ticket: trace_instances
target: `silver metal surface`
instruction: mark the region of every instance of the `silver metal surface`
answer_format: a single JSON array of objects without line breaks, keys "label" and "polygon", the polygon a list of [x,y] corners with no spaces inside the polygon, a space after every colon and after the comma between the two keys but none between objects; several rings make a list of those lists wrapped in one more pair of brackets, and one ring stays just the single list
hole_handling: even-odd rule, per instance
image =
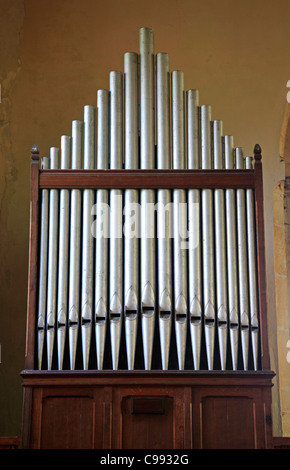
[{"label": "silver metal surface", "polygon": [[[188,227],[189,231],[188,264],[188,273],[189,279],[188,283],[189,295],[189,307],[190,323],[191,341],[194,369],[199,371],[200,365],[201,341],[202,327],[202,311],[201,307],[202,299],[202,285],[201,262],[200,203],[200,189],[188,189]],[[200,159],[199,137],[200,129],[199,97],[198,90],[187,90],[187,157],[189,169],[199,169],[201,164]]]},{"label": "silver metal surface", "polygon": [[[91,338],[93,315],[93,246],[92,223],[92,210],[94,203],[94,190],[86,189],[83,192],[83,214],[82,225],[83,229],[82,242],[82,268],[81,291],[81,322],[82,338],[83,366],[84,370],[88,370]],[[93,169],[95,164],[95,107],[87,104],[84,108],[84,169]]]},{"label": "silver metal surface", "polygon": [[[248,370],[249,339],[249,309],[248,286],[248,261],[247,244],[246,207],[246,200],[245,189],[236,189],[237,209],[237,235],[238,257],[239,301],[240,322],[241,338],[243,364],[244,370]],[[239,147],[235,149],[236,165],[236,169],[244,169],[244,164],[243,149]]]},{"label": "silver metal surface", "polygon": [[[176,341],[179,370],[184,370],[185,359],[187,328],[187,249],[183,244],[187,243],[187,222],[186,199],[186,190],[173,189],[173,216],[174,238],[173,249],[174,255],[174,301],[175,319]],[[173,144],[172,149],[173,169],[185,169],[185,130],[184,75],[182,71],[172,71],[172,138]]]},{"label": "silver metal surface", "polygon": [[[68,316],[68,274],[69,240],[69,220],[70,198],[69,190],[61,188],[59,198],[59,240],[58,271],[58,281],[57,304],[57,336],[58,358],[58,369],[62,371],[65,344],[66,338],[66,331]],[[70,169],[71,149],[71,137],[63,135],[61,138],[61,154],[60,169]]]},{"label": "silver metal surface", "polygon": [[[162,370],[167,370],[169,361],[171,331],[172,325],[172,259],[171,238],[172,212],[170,208],[171,196],[170,190],[162,189],[157,190],[157,201],[158,205],[157,214],[158,271],[158,307]],[[169,57],[167,53],[158,53],[156,59],[156,108],[157,118],[156,122],[157,130],[157,169],[171,169],[170,116],[170,80]]]},{"label": "silver metal surface", "polygon": [[[80,273],[81,251],[81,207],[82,195],[81,190],[77,189],[71,189],[70,216],[70,241],[69,264],[69,275],[68,316],[69,348],[70,366],[71,370],[75,369],[76,356],[77,352],[77,341],[79,328],[80,314]],[[82,121],[74,120],[72,123],[72,145],[71,152],[72,154],[71,169],[81,169],[82,163],[82,139],[83,125]]]},{"label": "silver metal surface", "polygon": [[[41,189],[40,230],[40,256],[39,279],[38,315],[37,323],[38,355],[38,367],[41,371],[42,364],[44,341],[45,332],[46,312],[47,286],[47,269],[48,247],[48,239],[49,195],[49,189]],[[44,156],[41,160],[41,169],[49,169],[49,158]]]},{"label": "silver metal surface", "polygon": [[[139,220],[138,205],[139,199],[138,190],[128,189],[124,193],[124,200],[125,204],[124,219],[125,228],[124,235],[124,315],[127,358],[128,370],[134,370],[136,344],[137,336],[139,296],[139,265],[138,261],[139,235]],[[124,55],[124,119],[125,153],[124,157],[125,169],[138,169],[138,143],[139,131],[138,108],[138,53],[129,52]]]},{"label": "silver metal surface", "polygon": [[154,78],[154,31],[150,28],[141,28],[139,32],[139,47],[140,69],[140,149],[141,169],[151,169],[155,167],[155,100],[154,87],[155,83]]},{"label": "silver metal surface", "polygon": [[[226,189],[226,222],[227,244],[227,259],[228,281],[228,298],[229,320],[229,324],[231,348],[232,366],[235,371],[238,367],[238,350],[239,328],[239,316],[238,293],[238,281],[237,248],[237,241],[236,200],[235,190],[231,189]],[[225,169],[233,169],[235,165],[234,162],[234,157],[233,136],[229,135],[224,136],[225,160]]]},{"label": "silver metal surface", "polygon": [[[122,239],[122,202],[123,196],[121,190],[114,189],[110,191],[110,274],[109,297],[109,312],[112,360],[114,370],[118,369],[123,311],[122,305],[123,301],[123,262]],[[121,169],[123,162],[123,73],[118,71],[110,72],[110,169]]]},{"label": "silver metal surface", "polygon": [[[214,353],[214,344],[216,317],[215,306],[215,289],[214,266],[214,233],[213,210],[213,191],[210,189],[202,189],[201,193],[202,199],[201,203],[202,221],[202,248],[203,270],[203,289],[204,311],[204,325],[206,348],[208,367],[209,371],[213,369]],[[201,105],[201,165],[202,169],[212,169],[211,137],[210,127],[211,119],[211,107],[208,105]]]},{"label": "silver metal surface", "polygon": [[[216,272],[216,296],[217,322],[219,343],[220,361],[222,370],[226,370],[227,337],[228,331],[228,313],[227,290],[226,254],[226,236],[225,213],[225,197],[223,189],[214,189],[214,196],[215,218],[215,250]],[[220,169],[224,168],[223,161],[222,136],[223,130],[223,123],[216,119],[213,123],[213,153],[214,169]]]},{"label": "silver metal surface", "polygon": [[[109,199],[108,189],[98,189],[96,192],[96,230],[94,235],[96,240],[95,249],[95,329],[97,366],[98,370],[103,370],[106,332],[108,313],[108,262],[109,218],[110,216],[108,207]],[[98,90],[97,95],[97,150],[96,163],[97,169],[109,169],[109,90]]]},{"label": "silver metal surface", "polygon": [[[47,318],[46,322],[47,334],[47,369],[51,371],[52,365],[54,348],[55,328],[57,301],[57,266],[58,244],[58,215],[59,193],[59,189],[49,189],[49,230],[48,265],[47,288]],[[59,165],[59,149],[55,147],[50,147],[50,169],[58,169]]]},{"label": "silver metal surface", "polygon": [[[152,238],[152,233],[154,233],[154,216],[150,207],[155,204],[155,194],[153,190],[142,189],[140,192],[141,216],[140,223],[141,237],[140,241],[141,245],[141,284],[140,288],[141,302],[141,316],[144,360],[145,370],[151,370],[155,322],[155,283],[155,264],[156,256],[154,235]],[[155,166],[155,119],[154,90],[154,31],[150,28],[141,28],[139,32],[140,81],[140,169],[153,169]]]}]

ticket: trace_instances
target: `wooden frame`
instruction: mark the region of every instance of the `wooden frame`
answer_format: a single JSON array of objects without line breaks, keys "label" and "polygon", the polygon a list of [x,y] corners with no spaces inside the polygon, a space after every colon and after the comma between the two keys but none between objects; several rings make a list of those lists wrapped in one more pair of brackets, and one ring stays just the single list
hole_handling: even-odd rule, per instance
[{"label": "wooden frame", "polygon": [[[203,431],[200,411],[205,406],[206,414],[216,404],[205,397],[210,397],[228,407],[232,398],[250,406],[245,409],[249,416],[249,429],[245,429],[245,433],[250,432],[253,437],[253,442],[238,443],[246,446],[251,445],[258,448],[272,447],[271,408],[271,390],[274,373],[270,371],[270,363],[268,343],[266,290],[262,158],[260,145],[256,145],[254,151],[254,168],[250,170],[51,170],[40,170],[39,165],[39,151],[37,146],[32,147],[31,157],[30,231],[26,350],[25,355],[25,369],[22,373],[24,390],[23,427],[23,447],[41,448],[45,433],[46,426],[51,426],[51,422],[46,424],[44,406],[45,397],[61,396],[63,400],[73,400],[78,397],[86,396],[97,414],[95,419],[100,420],[98,433],[90,444],[93,448],[120,448],[125,442],[120,434],[112,431],[121,428],[124,410],[125,397],[166,396],[173,408],[170,412],[175,427],[171,434],[175,439],[172,445],[176,448],[202,448],[213,445],[210,430]],[[90,189],[155,188],[248,188],[253,189],[255,201],[257,265],[261,362],[261,370],[248,372],[240,371],[168,371],[164,372],[156,371],[41,371],[35,370],[35,347],[38,260],[40,197],[41,190],[50,188],[86,188]],[[238,444],[235,440],[227,442],[219,442],[220,446],[233,446]],[[128,423],[134,423],[130,416]],[[88,416],[91,408],[88,404]],[[168,429],[168,423],[163,425]],[[220,428],[225,432],[226,428]]]},{"label": "wooden frame", "polygon": [[30,233],[28,296],[27,317],[27,333],[25,369],[34,369],[35,327],[35,320],[37,289],[38,249],[38,236],[39,194],[42,189],[57,188],[74,189],[72,188],[84,189],[113,188],[118,189],[127,188],[146,189],[161,188],[171,189],[176,188],[250,188],[254,190],[255,198],[257,258],[258,272],[259,313],[261,344],[262,370],[270,370],[270,364],[268,344],[265,263],[264,220],[263,195],[262,158],[260,145],[256,145],[254,151],[254,159],[255,163],[254,170],[106,170],[39,170],[39,151],[37,146],[33,146],[31,154],[32,159],[31,164]]}]

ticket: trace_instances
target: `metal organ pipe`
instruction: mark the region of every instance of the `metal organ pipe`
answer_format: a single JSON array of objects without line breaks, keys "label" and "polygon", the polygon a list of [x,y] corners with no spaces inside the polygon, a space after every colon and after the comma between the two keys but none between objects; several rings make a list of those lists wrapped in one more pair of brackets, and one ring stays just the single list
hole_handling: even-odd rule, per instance
[{"label": "metal organ pipe", "polygon": [[[190,326],[193,361],[194,369],[199,371],[200,365],[201,341],[202,329],[202,293],[201,262],[200,203],[201,201],[199,189],[188,189],[188,227],[189,231],[188,264],[188,273],[189,304]],[[187,152],[188,168],[196,170],[200,169],[200,148],[199,144],[200,128],[199,95],[199,90],[188,90],[186,95],[187,97]]]},{"label": "metal organ pipe", "polygon": [[[237,371],[238,365],[238,349],[239,327],[238,285],[237,247],[236,232],[236,195],[234,189],[226,189],[226,213],[227,253],[228,286],[229,329],[230,333],[232,364],[233,369]],[[224,136],[225,158],[225,169],[234,169],[234,157],[233,136],[229,135]]]},{"label": "metal organ pipe", "polygon": [[[162,369],[167,371],[169,362],[170,343],[172,323],[172,255],[171,242],[172,212],[170,206],[171,198],[171,194],[170,190],[160,188],[157,192],[157,200],[158,204],[157,213],[158,261],[158,299],[160,342]],[[171,163],[170,122],[170,81],[169,58],[168,53],[158,53],[156,57],[156,112],[157,118],[156,122],[157,134],[157,169],[171,169]]]},{"label": "metal organ pipe", "polygon": [[[38,316],[37,322],[38,342],[38,368],[41,369],[42,365],[44,341],[45,335],[46,312],[47,292],[47,273],[48,251],[48,228],[49,206],[49,190],[44,188],[41,192],[41,216],[40,239],[40,257],[39,280]],[[41,169],[49,169],[49,158],[44,156],[41,160]]]},{"label": "metal organ pipe", "polygon": [[[187,326],[187,251],[185,247],[187,234],[186,191],[183,189],[173,189],[173,213],[174,235],[174,302],[175,318],[176,340],[177,352],[179,369],[184,370]],[[183,72],[175,70],[172,74],[172,138],[173,142],[172,146],[173,166],[174,169],[185,169],[185,152],[184,109],[184,79]]]},{"label": "metal organ pipe", "polygon": [[[213,195],[211,189],[202,189],[201,193],[202,199],[201,203],[202,207],[202,246],[203,268],[203,289],[204,311],[204,324],[206,347],[208,367],[209,371],[213,369],[214,353],[215,321],[216,323],[215,312],[215,290],[214,267],[214,244],[213,221]],[[211,139],[211,106],[207,105],[201,105],[201,165],[202,169],[212,169]]]},{"label": "metal organ pipe", "polygon": [[[154,215],[151,209],[155,202],[155,194],[154,190],[141,189],[140,193],[141,215],[140,213],[141,247],[141,283],[140,287],[141,301],[141,314],[143,346],[145,370],[151,370],[155,322],[156,287],[155,276],[155,262],[156,258],[154,234]],[[154,169],[155,165],[155,131],[154,78],[154,34],[152,29],[148,28],[141,28],[139,35],[140,75],[140,169]]]},{"label": "metal organ pipe", "polygon": [[[47,316],[46,322],[47,334],[47,369],[51,371],[53,359],[54,346],[57,300],[57,266],[58,244],[58,232],[59,226],[58,217],[59,189],[50,189],[49,206],[49,228],[48,251],[48,263],[47,286],[47,310],[46,314]],[[59,149],[53,146],[50,150],[50,169],[58,169],[59,165]]]},{"label": "metal organ pipe", "polygon": [[[132,189],[127,189],[124,193],[124,200],[125,204],[124,215],[124,225],[125,229],[124,238],[124,308],[125,330],[128,370],[134,369],[139,307],[139,265],[138,260],[139,238],[139,214],[138,207],[139,199],[138,190]],[[124,55],[124,128],[125,144],[124,148],[125,152],[125,169],[138,169],[138,140],[139,132],[138,109],[138,54],[129,52]]]},{"label": "metal organ pipe", "polygon": [[[216,280],[216,300],[217,304],[216,308],[217,312],[217,321],[219,345],[221,369],[226,370],[227,335],[228,329],[228,312],[227,289],[226,253],[226,240],[225,217],[225,198],[223,189],[214,189],[214,196],[215,218],[215,244]],[[222,139],[223,123],[217,119],[213,123],[213,153],[214,169],[220,169],[224,168],[223,157]]]},{"label": "metal organ pipe", "polygon": [[[95,237],[96,241],[95,252],[95,331],[96,347],[97,369],[103,370],[105,345],[108,311],[107,313],[108,299],[107,289],[108,281],[108,251],[109,229],[109,210],[108,212],[109,197],[108,190],[99,188],[96,192],[96,224]],[[98,90],[97,97],[97,169],[107,170],[109,167],[109,101],[110,99],[108,90]]]},{"label": "metal organ pipe", "polygon": [[[122,270],[123,264],[122,239],[122,191],[118,189],[112,189],[110,192],[110,284],[109,288],[111,345],[113,369],[118,369],[123,311],[123,274]],[[110,72],[110,169],[122,169],[123,161],[123,74],[119,71]]]},{"label": "metal organ pipe", "polygon": [[[69,357],[70,359],[70,369],[75,370],[77,350],[77,341],[79,329],[80,307],[80,273],[81,251],[81,205],[82,197],[81,190],[77,189],[71,189],[70,219],[70,241],[69,264],[69,273],[68,314]],[[71,168],[75,170],[81,169],[83,152],[82,149],[82,135],[83,125],[82,121],[74,120],[72,124]]]},{"label": "metal organ pipe", "polygon": [[[86,371],[89,366],[89,361],[93,316],[93,237],[91,228],[92,222],[92,218],[91,214],[94,203],[94,190],[86,188],[83,192],[83,217],[82,262],[81,298],[81,321],[82,337],[83,367]],[[84,169],[93,169],[95,164],[95,106],[87,105],[84,108]]]},{"label": "metal organ pipe", "polygon": [[[247,257],[246,234],[247,227],[246,226],[245,189],[236,189],[237,213],[237,234],[238,256],[238,268],[239,290],[239,306],[240,318],[241,340],[242,349],[243,367],[246,371],[248,368],[249,340],[249,309],[248,286],[248,262]],[[244,160],[242,148],[236,148],[235,152],[236,162],[236,169],[244,169]]]},{"label": "metal organ pipe", "polygon": [[[60,189],[59,216],[59,245],[58,268],[58,284],[57,307],[57,335],[58,357],[58,369],[62,371],[63,365],[64,352],[66,336],[66,329],[68,313],[68,304],[67,300],[68,288],[68,268],[69,246],[69,211],[70,197],[69,190],[65,189]],[[70,169],[71,152],[71,136],[61,136],[61,169]]]}]

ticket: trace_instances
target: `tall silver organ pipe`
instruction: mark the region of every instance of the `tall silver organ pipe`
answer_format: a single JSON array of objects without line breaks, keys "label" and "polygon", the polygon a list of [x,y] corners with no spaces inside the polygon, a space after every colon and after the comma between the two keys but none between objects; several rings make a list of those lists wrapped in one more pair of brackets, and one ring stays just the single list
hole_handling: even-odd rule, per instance
[{"label": "tall silver organ pipe", "polygon": [[[122,217],[122,191],[118,189],[112,189],[110,192],[110,284],[109,289],[111,345],[113,369],[118,369],[122,325],[123,317],[123,274],[122,269],[123,263],[122,240],[122,230],[123,226]],[[123,74],[119,71],[114,71],[110,73],[110,169],[121,169],[123,164]]]},{"label": "tall silver organ pipe", "polygon": [[[48,262],[47,287],[47,317],[46,321],[47,335],[47,369],[51,371],[53,359],[56,319],[57,297],[57,267],[58,245],[59,213],[58,215],[59,193],[59,189],[50,189],[49,206],[49,217]],[[50,150],[50,169],[59,169],[59,149],[53,146]]]},{"label": "tall silver organ pipe", "polygon": [[[125,52],[123,71],[110,71],[108,89],[97,89],[97,104],[84,106],[83,121],[73,120],[71,136],[61,135],[60,147],[50,147],[50,157],[41,159],[41,172],[58,169],[71,175],[90,172],[92,179],[116,170],[126,177],[136,171],[148,181],[152,170],[162,178],[177,172],[176,186],[130,186],[125,188],[104,186],[68,189],[64,187],[41,188],[40,203],[38,290],[36,325],[37,355],[36,367],[40,369],[122,369],[203,370],[258,370],[260,366],[259,315],[256,239],[255,186],[237,186],[238,175],[254,177],[252,157],[244,157],[242,147],[234,148],[233,136],[224,134],[222,121],[212,118],[211,105],[200,104],[200,92],[195,89],[185,90],[183,71],[170,69],[169,55],[164,52],[154,53],[154,34],[152,28],[141,28],[139,36],[139,52]],[[225,181],[228,175],[235,174],[235,186],[183,185],[183,174],[210,178],[215,172]]]},{"label": "tall silver organ pipe", "polygon": [[[203,290],[204,312],[204,325],[206,346],[208,366],[209,370],[213,370],[214,350],[215,324],[216,320],[215,315],[215,290],[214,267],[214,254],[213,211],[213,195],[211,189],[202,189],[201,195],[202,197],[202,236],[203,276]],[[211,105],[201,105],[201,165],[202,169],[212,169],[211,137]]]},{"label": "tall silver organ pipe", "polygon": [[[155,322],[156,293],[155,270],[155,262],[156,258],[154,234],[154,215],[152,210],[150,210],[155,203],[155,194],[154,190],[141,189],[140,193],[141,215],[140,213],[141,247],[141,259],[140,263],[141,275],[141,283],[140,287],[141,301],[141,316],[144,358],[145,370],[151,370]],[[155,165],[155,107],[154,102],[155,97],[154,92],[154,34],[152,29],[148,28],[141,28],[139,36],[140,72],[140,169],[154,169]]]},{"label": "tall silver organ pipe", "polygon": [[[82,262],[81,300],[81,322],[82,338],[83,366],[86,371],[89,365],[90,347],[91,341],[93,314],[93,269],[94,265],[93,260],[93,237],[91,225],[92,225],[92,211],[94,204],[94,190],[86,188],[83,192],[83,215]],[[84,169],[93,169],[95,164],[95,106],[87,105],[84,108]]]},{"label": "tall silver organ pipe", "polygon": [[[201,198],[199,189],[188,189],[188,228],[189,232],[188,263],[188,271],[189,307],[190,323],[191,341],[194,369],[199,371],[200,365],[201,344],[202,326],[202,290],[201,267],[201,245],[200,206]],[[188,90],[186,95],[187,97],[187,152],[188,168],[196,170],[200,169],[200,148],[199,144],[200,126],[199,97],[199,90]]]},{"label": "tall silver organ pipe", "polygon": [[[239,304],[240,322],[241,338],[242,350],[243,366],[244,370],[248,370],[249,339],[249,309],[248,286],[248,261],[246,241],[246,212],[245,189],[237,189],[236,193],[237,227],[238,262],[239,296]],[[243,169],[244,167],[243,149],[238,147],[235,151],[236,163],[236,169]]]},{"label": "tall silver organ pipe", "polygon": [[[228,323],[227,279],[226,262],[226,239],[225,216],[225,197],[223,189],[214,189],[214,196],[215,220],[215,233],[216,287],[216,302],[217,320],[218,334],[220,357],[221,369],[226,370],[227,341]],[[224,168],[223,159],[223,148],[222,143],[223,123],[219,120],[213,120],[213,165],[215,169],[220,169]]]},{"label": "tall silver organ pipe", "polygon": [[[94,312],[95,320],[95,330],[96,348],[97,368],[103,370],[106,333],[108,314],[107,310],[108,302],[108,251],[109,229],[109,209],[108,211],[109,198],[108,189],[98,189],[96,192],[96,228],[94,236],[96,241],[95,250],[95,308]],[[97,169],[107,170],[109,166],[109,91],[102,89],[97,92],[97,165]]]},{"label": "tall silver organ pipe", "polygon": [[[47,284],[48,240],[48,229],[49,207],[49,189],[42,189],[41,194],[41,216],[40,239],[40,257],[39,280],[38,314],[37,324],[38,340],[38,368],[41,369],[42,365],[44,341],[45,335],[46,312],[47,292],[46,288]],[[49,169],[49,158],[44,156],[41,160],[41,169]]]},{"label": "tall silver organ pipe", "polygon": [[[68,326],[70,369],[74,371],[76,362],[77,348],[80,314],[80,277],[81,255],[81,207],[82,195],[80,189],[71,189],[70,219],[70,240],[69,263],[68,314]],[[80,170],[82,165],[83,145],[82,137],[83,127],[83,122],[75,119],[72,123],[71,168],[75,170]]]},{"label": "tall silver organ pipe", "polygon": [[[172,227],[171,194],[170,190],[160,188],[157,192],[157,200],[158,204],[157,213],[158,260],[158,298],[159,320],[160,342],[162,369],[167,371],[169,362],[170,343],[172,323],[172,264],[171,233]],[[156,108],[157,148],[157,169],[171,169],[171,164],[170,120],[170,80],[169,57],[167,53],[158,53],[156,57]]]},{"label": "tall silver organ pipe", "polygon": [[[175,318],[176,340],[179,369],[183,371],[185,362],[185,354],[187,327],[187,251],[185,246],[187,237],[187,211],[185,210],[186,202],[186,191],[183,189],[173,189],[173,209],[174,239],[174,302]],[[185,169],[185,141],[184,118],[185,111],[184,106],[184,76],[182,71],[172,71],[172,137],[173,143],[172,147],[173,169]]]},{"label": "tall silver organ pipe", "polygon": [[[139,199],[138,190],[134,189],[127,189],[124,193],[124,201],[125,205],[124,216],[124,279],[124,312],[125,328],[126,346],[128,369],[133,370],[134,368],[137,335],[139,302],[139,265],[138,261],[139,239],[139,210],[138,212]],[[139,131],[138,108],[138,53],[129,52],[124,55],[124,133],[125,139],[124,146],[125,156],[124,154],[125,169],[138,169],[138,141]]]},{"label": "tall silver organ pipe", "polygon": [[[57,335],[58,357],[58,369],[62,370],[63,366],[64,350],[65,346],[68,311],[68,303],[67,299],[68,287],[68,269],[69,247],[69,213],[70,195],[68,189],[61,189],[59,197],[59,245],[58,268],[58,283],[57,306]],[[63,135],[61,138],[61,160],[60,165],[61,169],[70,169],[71,160],[71,137]]]},{"label": "tall silver organ pipe", "polygon": [[[234,189],[226,189],[226,222],[227,244],[227,259],[228,281],[228,297],[229,319],[229,324],[231,348],[232,364],[233,369],[237,371],[238,365],[238,351],[239,329],[239,317],[238,294],[238,278],[237,251],[236,228],[236,194]],[[234,169],[234,157],[233,136],[229,135],[224,136],[225,160],[225,169]]]}]

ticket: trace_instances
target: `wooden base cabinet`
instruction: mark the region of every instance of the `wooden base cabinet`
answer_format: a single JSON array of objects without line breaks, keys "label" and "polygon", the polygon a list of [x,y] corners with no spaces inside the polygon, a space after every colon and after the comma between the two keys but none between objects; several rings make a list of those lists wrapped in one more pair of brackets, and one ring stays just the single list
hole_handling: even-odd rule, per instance
[{"label": "wooden base cabinet", "polygon": [[40,372],[27,370],[22,373],[24,392],[22,448],[47,449],[203,449],[272,448],[271,400],[272,372],[173,372],[150,371],[122,372]]}]

